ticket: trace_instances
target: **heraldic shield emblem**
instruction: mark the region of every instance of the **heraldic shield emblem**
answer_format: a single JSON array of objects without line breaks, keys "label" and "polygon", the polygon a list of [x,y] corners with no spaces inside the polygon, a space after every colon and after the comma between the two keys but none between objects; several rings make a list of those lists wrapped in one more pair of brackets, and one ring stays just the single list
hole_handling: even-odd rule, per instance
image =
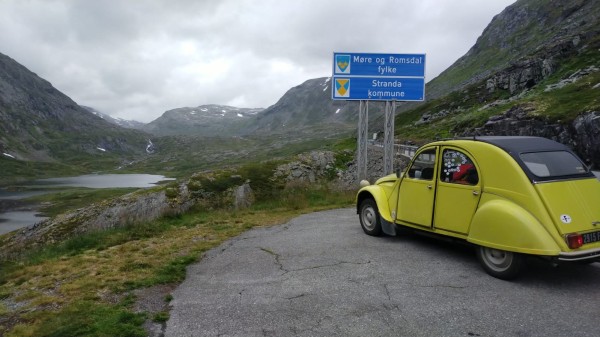
[{"label": "heraldic shield emblem", "polygon": [[335,61],[336,66],[335,73],[340,74],[349,74],[350,72],[350,55],[336,55],[336,63]]},{"label": "heraldic shield emblem", "polygon": [[350,79],[335,79],[335,97],[349,97],[350,91]]}]

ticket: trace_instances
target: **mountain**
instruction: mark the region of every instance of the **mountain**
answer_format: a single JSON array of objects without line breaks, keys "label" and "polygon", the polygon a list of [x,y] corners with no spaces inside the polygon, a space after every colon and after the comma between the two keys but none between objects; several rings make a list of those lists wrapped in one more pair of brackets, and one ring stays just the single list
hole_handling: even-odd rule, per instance
[{"label": "mountain", "polygon": [[166,111],[162,116],[146,125],[142,129],[153,134],[162,136],[169,135],[182,135],[207,137],[222,136],[241,136],[273,134],[310,134],[325,129],[335,133],[351,130],[356,127],[358,104],[331,100],[330,78],[323,77],[309,80],[289,90],[273,105],[265,109],[252,109],[218,105],[204,105],[193,108],[187,107]]},{"label": "mountain", "polygon": [[565,1],[551,0],[519,0],[496,16],[468,52],[426,86],[427,99],[424,103],[403,105],[396,116],[396,135],[403,140],[422,142],[436,138],[481,135],[522,135],[541,136],[559,141],[571,147],[586,161],[600,168],[600,7],[597,2],[582,0]]},{"label": "mountain", "polygon": [[[258,136],[283,134],[292,137],[303,138],[320,137],[324,135],[346,133],[356,128],[358,117],[358,102],[336,101],[331,99],[330,77],[323,77],[308,80],[301,84],[288,90],[276,103],[265,109],[251,109],[217,105],[204,105],[193,108],[180,108],[167,111],[159,118],[146,125],[141,129],[156,135],[181,135],[211,137],[218,136]],[[370,107],[370,115],[375,118],[382,115],[384,107],[382,103],[371,102]]]},{"label": "mountain", "polygon": [[101,156],[117,159],[121,157],[143,153],[146,147],[147,137],[144,133],[119,127],[110,123],[81,107],[71,99],[55,88],[48,82],[4,54],[0,54],[0,154],[0,160],[18,161],[19,165],[12,162],[3,164],[4,167],[13,167],[16,171],[28,161],[39,162],[52,162],[71,163],[97,159]]},{"label": "mountain", "polygon": [[207,137],[218,136],[238,136],[246,133],[248,126],[257,114],[258,114],[264,109],[238,108],[229,106],[212,104],[210,105],[202,105],[194,108],[186,107],[174,109],[167,111],[161,116],[155,120],[143,126],[141,129],[158,136],[181,135],[190,135]]},{"label": "mountain", "polygon": [[80,105],[83,108],[87,110],[93,114],[107,121],[112,124],[117,125],[121,127],[130,129],[134,129],[141,130],[145,124],[141,122],[133,120],[127,120],[120,118],[115,118],[105,113],[99,111],[91,107]]},{"label": "mountain", "polygon": [[285,133],[291,130],[307,129],[318,127],[327,127],[333,129],[340,128],[346,130],[354,125],[357,118],[358,107],[343,101],[335,101],[331,99],[331,88],[330,78],[325,77],[308,80],[289,90],[273,105],[264,110],[257,118],[253,132],[268,132]]},{"label": "mountain", "polygon": [[[359,101],[346,101],[332,100],[330,77],[324,77],[309,80],[289,90],[273,105],[269,107],[259,114],[252,128],[254,134],[274,133],[305,138],[315,137],[316,138],[328,135],[346,134],[356,129],[358,120]],[[376,119],[384,114],[384,104],[380,102],[369,102],[369,115],[371,119]]]},{"label": "mountain", "polygon": [[598,31],[600,19],[600,7],[597,2],[585,0],[518,0],[493,18],[471,49],[446,70],[427,85],[427,98],[436,98],[448,93],[478,82],[494,73],[506,68],[519,59],[533,53],[544,53],[556,48],[558,53],[567,44],[575,39],[581,42],[593,37]]}]

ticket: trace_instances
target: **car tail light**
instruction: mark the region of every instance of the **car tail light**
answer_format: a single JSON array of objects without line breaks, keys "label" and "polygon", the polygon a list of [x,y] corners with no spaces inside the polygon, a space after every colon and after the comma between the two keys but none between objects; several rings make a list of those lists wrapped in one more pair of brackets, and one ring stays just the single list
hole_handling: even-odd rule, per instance
[{"label": "car tail light", "polygon": [[570,234],[566,236],[567,241],[569,248],[574,249],[580,248],[583,244],[583,236],[579,234],[575,233],[574,234]]}]

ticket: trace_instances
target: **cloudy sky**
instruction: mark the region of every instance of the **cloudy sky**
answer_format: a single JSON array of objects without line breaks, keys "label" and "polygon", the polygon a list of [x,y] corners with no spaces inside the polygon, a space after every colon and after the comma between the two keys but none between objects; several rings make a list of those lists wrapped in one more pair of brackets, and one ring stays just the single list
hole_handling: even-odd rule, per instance
[{"label": "cloudy sky", "polygon": [[80,104],[90,106],[115,117],[150,122],[167,110],[187,106],[193,107],[205,104],[219,104],[251,108],[271,106],[290,88],[312,78],[331,76],[333,52],[427,53],[426,80],[431,80],[469,50],[493,17],[516,0],[211,0],[0,0],[0,52],[11,57],[52,84]]}]

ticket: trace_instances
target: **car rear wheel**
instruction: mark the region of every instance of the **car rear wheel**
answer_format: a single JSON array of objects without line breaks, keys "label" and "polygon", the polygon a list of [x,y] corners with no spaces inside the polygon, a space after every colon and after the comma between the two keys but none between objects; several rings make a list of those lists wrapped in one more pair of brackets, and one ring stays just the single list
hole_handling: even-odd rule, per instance
[{"label": "car rear wheel", "polygon": [[481,246],[477,250],[477,256],[485,271],[492,276],[501,279],[508,280],[516,278],[519,274],[524,264],[524,257],[517,253],[500,250]]},{"label": "car rear wheel", "polygon": [[369,235],[374,236],[380,236],[382,232],[380,216],[378,210],[376,203],[373,199],[366,199],[361,202],[359,209],[359,215],[361,226],[364,232]]}]

